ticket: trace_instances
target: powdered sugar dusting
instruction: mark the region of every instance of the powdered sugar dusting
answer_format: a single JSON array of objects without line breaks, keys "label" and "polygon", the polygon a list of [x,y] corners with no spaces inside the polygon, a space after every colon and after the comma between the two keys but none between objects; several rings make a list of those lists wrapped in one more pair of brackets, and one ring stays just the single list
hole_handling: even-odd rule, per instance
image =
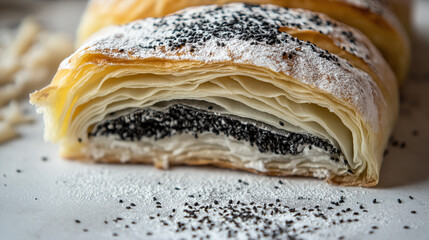
[{"label": "powdered sugar dusting", "polygon": [[99,52],[108,56],[127,60],[132,59],[160,58],[171,60],[186,60],[201,61],[206,63],[229,62],[254,65],[267,68],[276,72],[282,72],[302,82],[327,92],[347,102],[358,110],[373,129],[377,129],[378,117],[379,113],[376,102],[381,101],[381,93],[371,77],[366,73],[350,65],[347,61],[320,48],[309,42],[304,42],[278,29],[285,26],[301,29],[314,30],[340,40],[338,44],[348,43],[346,48],[352,53],[365,59],[366,52],[354,36],[354,32],[320,14],[313,13],[302,10],[292,10],[269,5],[258,6],[245,4],[229,4],[221,6],[206,6],[193,8],[162,18],[152,18],[136,21],[126,25],[106,29],[78,50],[79,54]]}]

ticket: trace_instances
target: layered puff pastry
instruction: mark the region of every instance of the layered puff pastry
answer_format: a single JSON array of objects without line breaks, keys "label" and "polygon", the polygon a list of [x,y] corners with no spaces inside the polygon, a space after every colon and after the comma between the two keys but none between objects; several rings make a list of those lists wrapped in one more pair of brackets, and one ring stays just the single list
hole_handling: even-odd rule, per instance
[{"label": "layered puff pastry", "polygon": [[406,78],[410,57],[410,48],[407,34],[403,26],[393,12],[397,12],[401,17],[405,15],[408,10],[404,5],[403,0],[393,0],[396,4],[392,4],[390,0],[247,0],[243,1],[233,0],[111,0],[107,1],[103,0],[91,0],[81,20],[77,35],[78,45],[82,44],[90,35],[106,26],[121,24],[148,17],[162,17],[176,11],[187,7],[214,4],[221,4],[235,2],[245,2],[255,4],[272,4],[290,8],[301,8],[317,12],[322,12],[337,20],[362,31],[375,45],[382,53],[396,75],[398,80],[401,82]]},{"label": "layered puff pastry", "polygon": [[398,113],[398,88],[395,76],[379,52],[363,34],[322,14],[296,9],[287,9],[272,5],[254,5],[235,3],[189,8],[162,18],[150,18],[104,29],[63,62],[50,85],[31,95],[31,101],[44,116],[45,126],[45,139],[61,144],[61,155],[66,158],[104,162],[152,163],[161,168],[179,164],[194,165],[209,165],[250,171],[263,174],[285,176],[295,175],[322,178],[333,184],[364,186],[373,186],[377,184],[384,151]]}]

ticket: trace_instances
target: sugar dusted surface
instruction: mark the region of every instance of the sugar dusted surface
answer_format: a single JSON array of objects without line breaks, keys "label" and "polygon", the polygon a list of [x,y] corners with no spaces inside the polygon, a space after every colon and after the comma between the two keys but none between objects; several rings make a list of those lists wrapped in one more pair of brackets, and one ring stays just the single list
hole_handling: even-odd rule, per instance
[{"label": "sugar dusted surface", "polygon": [[[351,66],[347,61],[325,51],[308,42],[301,41],[284,32],[280,32],[279,28],[283,26],[295,27],[299,29],[312,29],[342,40],[343,46],[353,54],[365,58],[367,54],[365,49],[359,46],[359,40],[352,31],[327,19],[322,15],[302,11],[290,10],[269,5],[261,7],[243,4],[230,4],[222,7],[214,6],[197,7],[164,18],[140,20],[123,26],[106,28],[79,49],[77,54],[100,52],[108,56],[127,60],[133,58],[160,58],[172,60],[191,60],[211,63],[231,61],[242,64],[249,64],[267,68],[276,72],[282,72],[293,77],[306,84],[310,85],[346,101],[357,109],[371,126],[376,130],[379,113],[375,102],[380,100],[381,94],[373,80],[368,74]],[[67,63],[63,63],[62,67],[71,68]]]},{"label": "sugar dusted surface", "polygon": [[[384,170],[381,187],[371,189],[331,186],[320,180],[304,178],[280,178],[207,167],[175,167],[167,171],[158,170],[150,165],[115,165],[83,163],[59,158],[56,145],[43,143],[43,122],[39,116],[35,125],[23,128],[24,137],[0,149],[0,198],[1,202],[0,239],[31,239],[39,236],[44,239],[115,239],[112,234],[118,234],[118,239],[189,239],[196,233],[199,238],[210,234],[210,239],[227,239],[228,233],[226,227],[239,232],[234,239],[250,239],[231,222],[221,223],[229,217],[220,217],[218,212],[235,210],[243,214],[241,203],[252,206],[253,221],[258,216],[263,220],[257,225],[250,221],[243,222],[239,217],[234,220],[255,239],[260,229],[267,225],[265,218],[272,222],[267,232],[273,233],[277,229],[277,224],[292,236],[294,228],[299,239],[337,239],[343,235],[348,239],[376,238],[397,239],[423,239],[427,235],[428,193],[427,188],[429,181],[426,175],[423,181],[416,181],[414,173],[408,172],[404,175],[394,175],[411,165],[410,170],[427,165],[422,157],[428,151],[414,145],[428,137],[427,130],[421,131],[417,138],[410,135],[412,117],[406,117],[395,136],[402,139],[407,136],[408,150],[390,146]],[[212,206],[207,212],[199,210],[197,219],[184,217],[190,216],[187,204],[195,208],[195,202],[199,207]],[[197,221],[207,216],[216,224],[211,232],[206,221],[202,225]],[[187,230],[177,232],[177,221],[186,224]],[[424,126],[425,114],[416,112],[420,120],[420,126]],[[399,164],[410,154],[414,155],[407,165]],[[287,212],[270,215],[275,208]],[[191,226],[201,226],[202,230],[192,231]],[[262,236],[258,239],[273,239],[272,235]],[[422,169],[417,171],[421,178],[426,171]],[[253,213],[253,206],[258,206],[258,213]],[[282,234],[280,239],[286,239],[286,234]],[[286,227],[286,221],[294,220]],[[405,225],[410,226],[409,230],[403,229]],[[262,209],[266,203],[265,216]],[[418,214],[411,214],[414,209]],[[161,208],[157,208],[159,201]],[[377,203],[372,203],[375,198]]]},{"label": "sugar dusted surface", "polygon": [[[330,186],[322,181],[302,178],[278,178],[213,168],[185,167],[175,168],[166,172],[155,169],[151,166],[86,164],[64,160],[58,157],[57,146],[43,141],[43,121],[39,114],[35,125],[20,127],[21,138],[0,147],[0,235],[0,239],[33,239],[38,238],[51,240],[68,239],[178,239],[173,226],[164,227],[158,219],[152,221],[148,218],[158,212],[152,197],[156,195],[163,205],[161,213],[162,218],[168,217],[173,207],[182,212],[184,203],[197,201],[201,204],[211,203],[216,198],[220,198],[222,206],[230,200],[253,201],[259,204],[274,202],[278,198],[285,204],[299,209],[313,207],[317,204],[326,212],[331,199],[337,201],[342,194],[346,197],[345,204],[335,210],[328,218],[335,218],[336,213],[349,207],[354,210],[359,209],[358,202],[364,204],[369,213],[358,217],[361,221],[334,226],[331,222],[311,221],[314,226],[323,225],[318,232],[301,236],[306,239],[338,239],[341,235],[348,239],[426,239],[428,235],[429,215],[428,201],[429,197],[428,157],[429,151],[426,145],[429,141],[429,110],[426,103],[429,87],[427,63],[429,32],[425,29],[429,28],[429,1],[416,1],[416,30],[414,62],[411,77],[402,90],[404,99],[401,105],[402,111],[394,136],[399,145],[395,147],[391,144],[382,168],[380,184],[377,188],[368,189]],[[56,15],[71,11],[69,6],[52,8],[52,4],[60,4],[55,1],[47,4]],[[192,238],[192,232],[188,231],[182,235],[187,239]],[[138,206],[129,210],[125,208],[132,202]],[[368,234],[375,225],[379,227],[372,235]],[[306,218],[301,226],[307,225],[311,218]],[[118,217],[124,217],[122,221],[112,222]],[[400,148],[401,142],[406,142],[406,148]],[[148,230],[152,230],[153,236],[146,236]],[[41,156],[46,156],[48,160],[42,161]],[[118,233],[118,237],[112,237],[113,233]],[[371,202],[377,198],[377,205]],[[190,198],[191,193],[198,198]],[[413,209],[418,214],[410,214]],[[183,220],[176,216],[173,220]],[[74,223],[77,218],[81,224]],[[410,229],[403,229],[406,224]],[[179,191],[173,187],[181,187]],[[125,201],[121,205],[119,199]],[[17,173],[17,168],[23,172]]]}]

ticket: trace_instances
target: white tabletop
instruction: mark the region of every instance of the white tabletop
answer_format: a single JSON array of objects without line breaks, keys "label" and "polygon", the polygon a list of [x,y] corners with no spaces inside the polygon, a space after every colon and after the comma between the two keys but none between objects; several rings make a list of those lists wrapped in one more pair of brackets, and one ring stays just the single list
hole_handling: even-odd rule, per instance
[{"label": "white tabletop", "polygon": [[[190,239],[194,237],[198,239],[225,239],[230,235],[234,239],[272,239],[274,233],[280,233],[279,239],[287,239],[287,235],[299,239],[418,239],[429,239],[429,106],[429,63],[429,1],[418,1],[415,6],[415,37],[412,44],[414,54],[410,78],[403,88],[400,118],[382,168],[380,183],[376,188],[364,188],[331,186],[320,180],[304,178],[280,178],[207,167],[175,167],[166,172],[147,165],[113,165],[82,163],[64,160],[59,157],[57,146],[43,141],[43,123],[39,115],[35,124],[20,127],[21,138],[0,146],[0,239]],[[85,2],[57,2],[45,1],[33,13],[52,29],[74,30]],[[3,24],[13,25],[15,20],[11,16],[1,18]],[[188,212],[196,209],[200,210],[193,214]],[[197,219],[184,217],[196,215]],[[265,228],[266,237],[261,231]],[[232,214],[238,215],[231,219]],[[255,205],[258,212],[254,212]],[[250,209],[250,216],[246,208]]]}]

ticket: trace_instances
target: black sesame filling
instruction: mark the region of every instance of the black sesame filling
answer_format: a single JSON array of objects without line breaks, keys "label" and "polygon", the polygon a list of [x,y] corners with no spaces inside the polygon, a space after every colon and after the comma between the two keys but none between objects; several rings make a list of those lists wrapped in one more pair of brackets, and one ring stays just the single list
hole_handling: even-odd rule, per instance
[{"label": "black sesame filling", "polygon": [[[203,133],[213,133],[217,135],[222,134],[233,138],[238,141],[244,141],[249,143],[252,147],[256,146],[261,153],[272,153],[284,155],[297,155],[303,153],[305,148],[311,149],[315,147],[322,149],[331,155],[331,160],[337,162],[344,157],[339,149],[326,140],[311,135],[291,132],[284,130],[273,131],[266,127],[258,126],[254,123],[239,120],[234,116],[216,113],[211,106],[207,110],[196,108],[181,104],[175,104],[161,109],[147,108],[136,110],[127,114],[114,117],[106,120],[95,126],[92,131],[88,135],[89,138],[99,136],[114,136],[116,140],[125,141],[138,141],[144,138],[150,138],[158,140],[181,134],[191,134],[196,138]],[[341,160],[345,165],[348,165],[345,160]],[[281,121],[280,125],[284,125]]]}]

